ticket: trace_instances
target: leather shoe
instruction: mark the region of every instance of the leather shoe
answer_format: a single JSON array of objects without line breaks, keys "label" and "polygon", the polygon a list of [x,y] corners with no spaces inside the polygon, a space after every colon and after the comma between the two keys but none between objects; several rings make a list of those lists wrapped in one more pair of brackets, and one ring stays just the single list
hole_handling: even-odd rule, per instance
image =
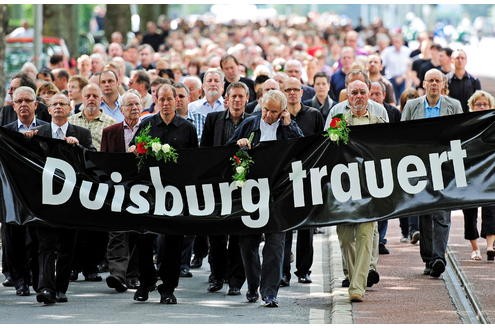
[{"label": "leather shoe", "polygon": [[368,276],[367,279],[367,287],[371,287],[375,284],[379,282],[380,278],[380,277],[377,271],[373,270],[369,270]]},{"label": "leather shoe", "polygon": [[357,294],[351,294],[350,297],[350,301],[353,302],[361,302],[363,301],[363,297],[361,295]]},{"label": "leather shoe", "polygon": [[78,279],[79,272],[76,270],[71,270],[69,277],[69,280],[72,281],[77,281]]},{"label": "leather shoe", "polygon": [[136,291],[133,298],[136,301],[144,302],[144,301],[148,300],[149,293],[149,289],[146,287],[140,286]]},{"label": "leather shoe", "polygon": [[128,289],[136,290],[140,285],[140,283],[138,279],[136,278],[131,278],[127,280],[127,284],[126,284]]},{"label": "leather shoe", "polygon": [[274,296],[267,296],[263,298],[263,306],[267,307],[272,308],[278,307],[278,301],[276,297]]},{"label": "leather shoe", "polygon": [[44,289],[39,293],[37,294],[36,298],[37,302],[47,304],[52,304],[56,302],[55,293],[51,291],[48,289]]},{"label": "leather shoe", "polygon": [[301,283],[307,284],[312,283],[312,281],[310,277],[309,278],[309,274],[304,274],[298,277],[298,282]]},{"label": "leather shoe", "polygon": [[379,247],[379,254],[382,255],[386,255],[390,254],[390,251],[386,248],[385,244],[381,244],[380,242]]},{"label": "leather shoe", "polygon": [[166,291],[165,290],[163,283],[162,285],[159,285],[157,289],[160,294],[160,303],[163,304],[177,304],[177,300],[173,293],[174,292],[170,292]]},{"label": "leather shoe", "polygon": [[259,299],[259,295],[257,291],[256,290],[254,291],[248,290],[247,294],[246,292],[246,297],[249,303],[255,303]]},{"label": "leather shoe", "polygon": [[85,276],[85,281],[97,282],[102,281],[102,277],[96,273],[90,273],[86,275]]},{"label": "leather shoe", "polygon": [[126,291],[127,289],[127,287],[121,280],[114,276],[110,275],[106,278],[106,283],[108,287],[113,288],[118,292],[121,293]]},{"label": "leather shoe", "polygon": [[430,276],[437,278],[445,271],[445,264],[441,259],[437,259],[435,260],[434,260],[431,266],[431,269]]},{"label": "leather shoe", "polygon": [[223,281],[221,280],[214,280],[211,284],[210,282],[208,289],[207,287],[208,292],[215,292],[221,290],[223,287]]},{"label": "leather shoe", "polygon": [[193,277],[193,274],[189,271],[190,270],[185,268],[180,270],[180,275],[178,276],[185,278],[189,278]]},{"label": "leather shoe", "polygon": [[202,266],[203,258],[195,255],[191,261],[190,267],[194,269],[199,268]]},{"label": "leather shoe", "polygon": [[286,287],[290,286],[290,278],[286,275],[282,275],[282,278],[281,278],[279,286],[282,287]]},{"label": "leather shoe", "polygon": [[29,296],[30,294],[29,286],[25,284],[22,284],[16,287],[16,295],[19,296]]},{"label": "leather shoe", "polygon": [[56,302],[61,303],[69,302],[68,301],[68,299],[65,293],[61,292],[57,292],[56,295]]},{"label": "leather shoe", "polygon": [[227,294],[228,295],[232,296],[236,296],[241,294],[240,289],[241,288],[234,287],[230,287]]},{"label": "leather shoe", "polygon": [[348,288],[350,286],[350,282],[348,278],[344,278],[346,279],[342,280],[341,287],[346,288]]},{"label": "leather shoe", "polygon": [[14,287],[15,285],[15,283],[11,277],[6,277],[6,278],[2,283],[3,286],[6,287]]}]

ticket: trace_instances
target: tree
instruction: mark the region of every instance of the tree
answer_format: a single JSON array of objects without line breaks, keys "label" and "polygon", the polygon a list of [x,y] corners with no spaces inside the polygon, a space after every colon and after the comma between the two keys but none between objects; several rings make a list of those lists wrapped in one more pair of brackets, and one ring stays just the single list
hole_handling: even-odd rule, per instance
[{"label": "tree", "polygon": [[6,79],[5,74],[4,67],[3,63],[5,62],[5,51],[6,45],[5,40],[7,32],[8,24],[8,17],[7,4],[0,4],[0,17],[3,17],[0,20],[0,78],[0,103],[3,107],[3,100],[5,97],[5,93]]},{"label": "tree", "polygon": [[76,56],[78,52],[78,37],[79,33],[78,20],[78,5],[58,4],[43,4],[43,36],[52,36],[59,37],[64,39],[70,52],[71,56]]},{"label": "tree", "polygon": [[141,30],[143,34],[146,29],[146,23],[149,21],[157,22],[158,17],[161,15],[167,15],[168,11],[168,5],[166,4],[145,4],[139,6],[139,11],[141,22],[140,20]]},{"label": "tree", "polygon": [[131,17],[129,4],[106,4],[105,27],[105,35],[107,40],[111,40],[111,34],[116,31],[121,32],[125,39],[126,34],[131,30],[131,22],[130,17]]}]

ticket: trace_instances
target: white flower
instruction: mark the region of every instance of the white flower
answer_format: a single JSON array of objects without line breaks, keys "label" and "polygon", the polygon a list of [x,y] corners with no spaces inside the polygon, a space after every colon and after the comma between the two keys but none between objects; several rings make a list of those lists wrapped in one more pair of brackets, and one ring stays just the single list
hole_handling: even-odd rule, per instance
[{"label": "white flower", "polygon": [[159,152],[161,148],[161,144],[157,142],[153,143],[152,142],[151,147],[153,152],[157,153]]},{"label": "white flower", "polygon": [[170,152],[171,146],[169,144],[165,144],[161,146],[162,151],[165,153],[166,153]]},{"label": "white flower", "polygon": [[245,168],[241,166],[237,166],[236,168],[236,172],[239,174],[241,174],[245,172]]},{"label": "white flower", "polygon": [[330,140],[334,141],[338,141],[339,139],[339,135],[335,133],[330,133]]},{"label": "white flower", "polygon": [[236,187],[238,187],[242,188],[244,186],[245,182],[246,181],[236,180],[235,183]]}]

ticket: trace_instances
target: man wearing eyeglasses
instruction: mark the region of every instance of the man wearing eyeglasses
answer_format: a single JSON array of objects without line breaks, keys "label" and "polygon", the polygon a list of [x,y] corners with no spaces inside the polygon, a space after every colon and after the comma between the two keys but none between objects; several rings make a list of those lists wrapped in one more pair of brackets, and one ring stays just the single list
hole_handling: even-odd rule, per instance
[{"label": "man wearing eyeglasses", "polygon": [[[297,78],[293,77],[289,77],[285,82],[283,86],[283,90],[287,98],[287,109],[291,116],[291,119],[295,121],[302,131],[305,137],[321,133],[323,129],[324,122],[323,117],[319,110],[302,104],[303,89],[301,81]],[[295,274],[298,278],[298,283],[312,283],[310,276],[313,259],[313,228],[301,229],[297,230],[296,263],[296,270]],[[285,287],[290,285],[291,272],[290,258],[291,252],[293,235],[293,231],[286,231],[282,278],[279,286]]]},{"label": "man wearing eyeglasses", "polygon": [[[4,254],[5,258],[3,260],[6,264],[4,270],[8,272],[9,277],[6,281],[10,280],[16,289],[16,295],[21,296],[29,296],[30,293],[28,284],[32,276],[33,288],[37,288],[38,275],[37,260],[37,246],[34,238],[30,238],[32,231],[30,227],[23,226],[12,224],[2,224],[4,231],[3,238]],[[36,95],[32,88],[24,86],[19,86],[13,93],[13,108],[17,116],[17,120],[4,126],[6,129],[23,133],[49,123],[35,118],[35,110],[37,106]],[[25,242],[30,239],[29,245]],[[28,263],[32,264],[28,268]]]},{"label": "man wearing eyeglasses", "polygon": [[[446,262],[445,257],[445,253],[449,235],[451,214],[450,211],[440,211],[425,215],[419,215],[420,225],[420,252],[422,259],[425,264],[424,275],[428,275],[437,278],[445,271]],[[402,112],[401,121],[413,120],[443,116],[463,113],[460,102],[456,99],[441,94],[444,84],[443,73],[437,69],[431,69],[426,72],[423,84],[425,91],[425,95],[418,98],[409,100],[406,104]]]},{"label": "man wearing eyeglasses", "polygon": [[[68,288],[70,272],[70,265],[72,261],[74,244],[76,239],[76,230],[65,228],[56,228],[44,225],[40,225],[35,228],[39,244],[38,258],[39,268],[39,276],[37,301],[41,303],[50,304],[57,302],[67,302],[68,300],[65,294]],[[64,94],[58,93],[51,98],[49,104],[49,112],[52,117],[51,123],[42,126],[37,130],[33,130],[26,132],[27,137],[35,135],[62,140],[72,145],[79,145],[90,150],[96,150],[92,144],[91,132],[88,129],[71,124],[68,121],[71,111],[70,101]]]}]

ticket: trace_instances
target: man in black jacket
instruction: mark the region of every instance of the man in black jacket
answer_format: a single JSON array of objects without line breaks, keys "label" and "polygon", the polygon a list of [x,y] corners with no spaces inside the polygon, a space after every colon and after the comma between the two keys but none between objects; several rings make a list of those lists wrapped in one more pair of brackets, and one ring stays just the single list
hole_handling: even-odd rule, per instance
[{"label": "man in black jacket", "polygon": [[[258,250],[261,239],[261,233],[239,236],[239,242],[248,285],[247,301],[253,303],[259,299],[258,288],[259,286],[264,306],[269,307],[278,307],[277,295],[282,274],[282,265],[285,241],[285,232],[265,233],[265,244],[263,250],[263,260],[261,264]],[[263,141],[278,140],[285,140],[304,136],[302,132],[287,110],[287,99],[281,91],[271,89],[261,99],[262,110],[260,115],[254,115],[244,120],[236,130],[230,141],[237,141],[238,146],[251,148]]]},{"label": "man in black jacket", "polygon": [[[208,292],[216,292],[223,288],[223,281],[228,278],[229,288],[227,295],[240,295],[240,290],[245,280],[245,275],[240,254],[239,243],[239,237],[235,235],[209,235],[210,247],[209,260],[211,271],[211,282],[208,288]],[[227,89],[227,93],[228,109],[221,112],[214,112],[207,115],[201,141],[201,147],[208,147],[225,145],[232,136],[237,128],[249,114],[245,113],[246,104],[249,97],[249,88],[242,82],[232,82]]]}]

